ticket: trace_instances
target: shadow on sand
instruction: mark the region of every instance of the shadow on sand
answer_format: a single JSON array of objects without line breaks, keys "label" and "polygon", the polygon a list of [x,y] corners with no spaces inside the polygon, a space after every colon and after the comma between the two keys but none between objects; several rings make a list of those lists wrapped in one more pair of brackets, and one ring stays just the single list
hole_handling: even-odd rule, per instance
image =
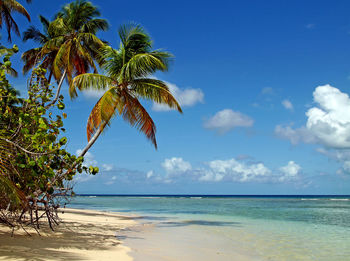
[{"label": "shadow on sand", "polygon": [[[120,244],[115,234],[106,234],[106,224],[87,223],[83,224],[75,222],[65,222],[57,226],[55,233],[46,228],[41,229],[42,236],[40,236],[34,232],[30,236],[17,232],[12,238],[10,231],[6,232],[0,232],[0,238],[5,239],[6,244],[0,246],[0,260],[35,260],[42,261],[50,259],[51,260],[87,260],[78,252],[86,250],[107,250]],[[107,227],[109,231],[120,231],[119,227],[114,227],[112,225]],[[76,254],[67,250],[74,250],[78,250]]]}]

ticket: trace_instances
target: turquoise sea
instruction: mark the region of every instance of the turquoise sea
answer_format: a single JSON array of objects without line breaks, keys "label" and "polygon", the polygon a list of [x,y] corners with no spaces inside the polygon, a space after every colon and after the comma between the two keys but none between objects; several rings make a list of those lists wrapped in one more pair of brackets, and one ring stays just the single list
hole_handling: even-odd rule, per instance
[{"label": "turquoise sea", "polygon": [[[342,260],[350,260],[350,196],[344,196],[188,196],[105,196],[87,195],[75,197],[68,207],[130,213],[139,215],[141,223],[151,225],[158,236],[164,234],[164,239],[169,239],[169,234],[176,235],[171,237],[183,242],[192,245],[194,250],[202,244],[196,244],[199,240],[211,247],[207,247],[202,251],[208,256],[216,254],[215,260],[235,260],[234,253],[238,253],[252,258],[248,260]],[[182,234],[183,240],[178,234]],[[168,244],[169,248],[175,248]]]}]

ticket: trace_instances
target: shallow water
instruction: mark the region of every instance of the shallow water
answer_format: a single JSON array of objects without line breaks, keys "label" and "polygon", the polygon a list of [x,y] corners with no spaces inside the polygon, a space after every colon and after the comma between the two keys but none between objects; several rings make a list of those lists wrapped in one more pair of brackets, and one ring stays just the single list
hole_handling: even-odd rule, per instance
[{"label": "shallow water", "polygon": [[233,253],[239,253],[257,260],[350,260],[350,197],[247,197],[140,197],[102,196],[93,197],[79,196],[69,206],[71,207],[135,213],[142,216],[141,222],[148,224],[155,224],[156,228],[153,234],[166,238],[168,233],[175,233],[187,239],[186,244],[196,245],[201,238],[207,238],[208,246],[212,246],[212,252],[221,256],[215,260],[232,260]]}]

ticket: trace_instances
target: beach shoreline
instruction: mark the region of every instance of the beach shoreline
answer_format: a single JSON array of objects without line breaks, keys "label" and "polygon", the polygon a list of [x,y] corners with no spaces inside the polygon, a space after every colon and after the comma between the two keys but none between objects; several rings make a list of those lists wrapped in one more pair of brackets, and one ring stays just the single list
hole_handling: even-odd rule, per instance
[{"label": "beach shoreline", "polygon": [[6,226],[0,225],[0,260],[81,260],[107,260],[132,261],[133,259],[129,254],[131,249],[123,244],[123,243],[118,237],[119,232],[130,229],[138,224],[135,220],[136,216],[108,212],[80,209],[66,208],[61,210],[59,216],[63,221],[55,227],[55,231],[50,231],[48,227],[44,226],[40,231],[40,235],[33,229],[27,229],[31,236],[28,235],[21,229],[16,230],[13,237],[11,237],[12,230]]},{"label": "beach shoreline", "polygon": [[[186,260],[231,260],[230,257],[212,251],[200,253],[199,249],[196,243],[201,238],[201,248],[212,248],[209,239],[207,243],[203,240],[204,234],[198,230],[170,227],[166,230],[162,227],[157,227],[156,221],[148,222],[139,221],[142,216],[105,211],[71,208],[60,209],[59,216],[63,221],[55,227],[55,231],[51,231],[47,224],[40,229],[40,236],[34,229],[26,228],[31,235],[27,235],[23,229],[15,230],[13,238],[11,235],[12,230],[0,224],[0,260],[15,260],[22,261],[27,260],[52,261],[75,260],[102,260],[107,261],[111,260],[126,261],[141,260],[145,261]],[[256,259],[234,252],[235,260],[244,261],[250,261]]]}]

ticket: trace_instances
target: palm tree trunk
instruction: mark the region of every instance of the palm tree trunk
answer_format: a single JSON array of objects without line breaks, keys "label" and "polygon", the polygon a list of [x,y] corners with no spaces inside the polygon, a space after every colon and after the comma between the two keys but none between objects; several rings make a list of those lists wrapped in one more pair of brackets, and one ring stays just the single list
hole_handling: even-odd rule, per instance
[{"label": "palm tree trunk", "polygon": [[53,73],[51,70],[50,72],[48,80],[49,85],[50,84]]},{"label": "palm tree trunk", "polygon": [[62,87],[63,81],[66,75],[67,71],[67,69],[65,69],[62,75],[57,88],[56,94],[54,100],[47,105],[46,108],[48,108],[52,105],[56,103],[59,97],[60,92]]},{"label": "palm tree trunk", "polygon": [[94,135],[90,140],[86,146],[81,152],[78,157],[84,156],[91,147],[95,142],[103,131],[105,127],[107,124],[107,122],[102,124]]}]

